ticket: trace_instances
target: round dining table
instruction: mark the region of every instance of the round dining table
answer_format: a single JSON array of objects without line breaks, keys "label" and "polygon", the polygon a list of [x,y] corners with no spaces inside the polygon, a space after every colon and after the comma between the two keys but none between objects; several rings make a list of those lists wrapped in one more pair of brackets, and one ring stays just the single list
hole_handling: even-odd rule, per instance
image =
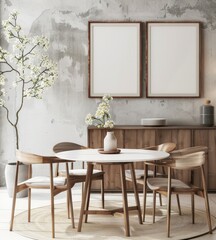
[{"label": "round dining table", "polygon": [[[169,153],[162,151],[149,150],[139,149],[117,149],[120,150],[112,154],[108,154],[104,152],[99,149],[85,149],[81,150],[73,150],[61,152],[57,153],[56,156],[63,159],[80,162],[87,162],[87,173],[85,183],[85,187],[84,192],[82,197],[82,201],[79,220],[77,232],[81,232],[82,224],[83,220],[83,216],[86,215],[86,223],[88,214],[109,214],[114,215],[114,213],[119,212],[124,214],[125,235],[130,236],[129,214],[129,210],[137,210],[138,218],[139,223],[142,224],[141,210],[140,205],[136,180],[134,168],[134,163],[137,162],[153,161],[165,159],[169,157]],[[123,200],[123,208],[119,209],[109,210],[106,211],[102,210],[89,210],[89,201],[91,184],[93,169],[95,164],[103,164],[119,165],[120,169],[121,184]],[[127,192],[126,188],[125,165],[128,164],[130,168],[136,204],[136,206],[128,207]]]}]

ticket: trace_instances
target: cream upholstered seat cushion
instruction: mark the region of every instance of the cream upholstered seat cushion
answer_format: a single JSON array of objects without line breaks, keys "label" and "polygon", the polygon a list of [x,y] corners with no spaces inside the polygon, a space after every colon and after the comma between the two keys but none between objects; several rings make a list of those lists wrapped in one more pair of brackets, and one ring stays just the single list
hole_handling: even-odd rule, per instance
[{"label": "cream upholstered seat cushion", "polygon": [[[34,177],[27,180],[22,183],[33,186],[38,186],[49,187],[50,185],[50,177],[42,176],[36,176],[38,177]],[[55,177],[54,176],[53,181],[54,186],[61,186],[65,185],[66,182],[66,178],[64,177]]]},{"label": "cream upholstered seat cushion", "polygon": [[[87,169],[70,169],[69,171],[69,175],[72,176],[85,176],[87,173]],[[93,170],[93,174],[101,173],[103,171],[95,169]],[[63,169],[60,173],[60,175],[65,175],[66,173],[65,169],[64,171]]]},{"label": "cream upholstered seat cushion", "polygon": [[[158,178],[151,178],[147,179],[147,184],[150,189],[154,191],[155,190],[160,190],[158,189],[162,190],[164,190],[162,189],[167,190],[168,182],[168,178],[160,178],[156,177]],[[186,188],[190,189],[190,187],[188,185],[177,179],[171,179],[171,188]]]},{"label": "cream upholstered seat cushion", "polygon": [[[135,169],[135,175],[136,179],[140,179],[144,177],[144,170],[142,169]],[[126,177],[131,179],[132,178],[131,174],[131,170],[129,169],[124,171],[126,172],[125,173]],[[149,170],[148,171],[148,177],[153,177],[153,171]]]}]

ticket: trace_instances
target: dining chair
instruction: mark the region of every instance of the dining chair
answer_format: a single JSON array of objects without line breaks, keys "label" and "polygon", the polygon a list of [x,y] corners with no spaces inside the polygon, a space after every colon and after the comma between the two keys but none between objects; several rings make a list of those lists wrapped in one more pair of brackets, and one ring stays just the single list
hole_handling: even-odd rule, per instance
[{"label": "dining chair", "polygon": [[[207,147],[203,146],[195,146],[197,147],[192,147],[174,151],[170,153],[170,159],[167,161],[162,161],[157,164],[167,168],[168,172],[168,178],[162,178],[158,177],[154,178],[148,178],[147,183],[148,187],[152,190],[154,194],[157,192],[167,197],[167,237],[170,237],[170,228],[171,206],[171,194],[190,194],[191,196],[192,219],[192,223],[195,224],[195,213],[194,196],[197,195],[204,198],[205,202],[207,221],[209,229],[209,233],[212,233],[212,228],[211,221],[209,204],[205,177],[204,166],[206,158],[207,151]],[[171,175],[171,170],[173,169],[176,171],[181,170],[185,171],[186,170],[192,171],[196,169],[200,169],[200,176],[202,183],[201,187],[186,183],[178,179],[173,179]],[[155,202],[153,202],[153,211],[155,215]]]},{"label": "dining chair", "polygon": [[[153,164],[155,163],[155,161],[151,161],[151,162],[144,163],[144,170],[142,169],[135,169],[135,177],[136,175],[137,184],[139,184],[143,185],[143,222],[145,221],[146,203],[147,192],[147,188],[146,179],[150,177],[150,178],[155,177],[159,175],[161,177],[165,177],[166,175],[165,171],[163,167],[161,167],[161,171],[159,173],[157,165]],[[169,153],[175,149],[176,148],[176,144],[172,142],[167,142],[159,145],[151,146],[144,148],[146,150],[151,150],[164,151],[168,153]],[[132,181],[130,170],[126,170],[126,180],[131,181]],[[145,171],[146,168],[147,170],[147,164],[152,166],[152,169],[150,170]],[[162,207],[162,198],[160,192],[159,195],[160,204]],[[179,212],[181,212],[179,199],[177,195],[177,200],[179,208]],[[157,197],[153,195],[153,202],[156,198]]]},{"label": "dining chair", "polygon": [[[73,163],[71,164],[71,168],[69,171],[70,178],[72,179],[74,184],[77,183],[82,183],[82,194],[83,192],[83,183],[84,183],[86,179],[87,169],[84,168],[84,164],[83,162],[82,169],[74,169],[73,167]],[[64,151],[74,150],[87,149],[89,149],[87,147],[71,142],[61,142],[54,145],[53,150],[56,153]],[[104,193],[104,174],[103,167],[101,164],[100,169],[101,170],[95,169],[93,171],[92,179],[93,181],[100,180],[101,182],[101,190],[102,208],[106,207],[105,206]],[[58,166],[56,170],[60,172],[59,173],[59,175],[63,176],[65,175],[65,171],[60,171],[58,169]],[[89,205],[90,192],[88,195],[88,203]]]},{"label": "dining chair", "polygon": [[[72,200],[71,191],[72,184],[70,179],[69,174],[68,160],[60,159],[56,157],[52,156],[42,156],[30,153],[23,152],[16,149],[16,160],[17,158],[16,167],[15,181],[14,188],[14,192],[13,196],[11,218],[10,227],[10,231],[14,230],[13,229],[14,218],[16,202],[17,193],[25,189],[28,189],[28,222],[32,221],[31,220],[31,189],[50,189],[51,205],[51,216],[52,234],[52,238],[55,238],[55,226],[54,203],[54,197],[58,194],[64,191],[67,191],[69,201],[69,205],[71,217],[72,227],[75,228],[74,219]],[[38,176],[32,177],[33,167],[31,167],[36,164],[49,165],[49,176]],[[64,177],[58,176],[54,176],[53,171],[53,165],[56,163],[65,163],[66,171],[66,176]],[[23,164],[28,165],[28,180],[19,183],[18,180],[20,165]]]}]

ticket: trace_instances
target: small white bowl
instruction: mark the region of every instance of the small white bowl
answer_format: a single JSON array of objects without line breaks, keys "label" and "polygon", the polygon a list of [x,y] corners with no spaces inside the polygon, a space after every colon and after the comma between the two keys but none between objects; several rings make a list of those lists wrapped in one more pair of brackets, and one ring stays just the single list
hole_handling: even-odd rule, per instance
[{"label": "small white bowl", "polygon": [[141,119],[141,125],[146,126],[162,126],[166,125],[166,119],[164,118],[145,118]]}]

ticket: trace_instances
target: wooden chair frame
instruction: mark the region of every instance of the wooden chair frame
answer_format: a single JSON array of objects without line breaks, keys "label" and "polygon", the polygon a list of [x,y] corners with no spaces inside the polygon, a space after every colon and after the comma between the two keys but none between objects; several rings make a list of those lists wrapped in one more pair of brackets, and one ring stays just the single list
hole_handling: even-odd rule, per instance
[{"label": "wooden chair frame", "polygon": [[[71,220],[73,228],[75,228],[72,200],[71,189],[73,186],[73,182],[71,182],[69,174],[68,160],[60,159],[56,157],[50,156],[41,156],[29,153],[22,152],[17,149],[16,154],[17,159],[16,170],[13,199],[12,203],[12,207],[10,227],[10,231],[14,230],[13,229],[15,211],[16,203],[16,197],[17,193],[25,189],[28,189],[28,222],[32,221],[31,220],[31,188],[44,189],[50,189],[51,205],[51,212],[52,238],[55,238],[55,228],[54,205],[54,197],[58,194],[66,190],[68,195]],[[49,186],[41,186],[41,184],[33,185],[27,182],[18,183],[19,167],[20,164],[28,164],[28,173],[29,179],[32,178],[32,165],[37,164],[44,164],[49,165],[50,182]],[[54,185],[53,178],[54,177],[53,170],[53,163],[65,163],[66,167],[66,183],[63,185]]]},{"label": "wooden chair frame", "polygon": [[[152,165],[153,167],[153,177],[156,177],[157,175],[157,166],[153,163],[156,161],[151,161],[153,162],[144,162],[144,178],[142,179],[137,179],[137,184],[142,184],[143,186],[143,222],[145,222],[146,203],[147,191],[146,178],[147,180],[148,174],[148,166],[146,165]],[[151,150],[164,151],[169,153],[175,149],[176,148],[176,144],[171,142],[167,142],[162,144],[154,146],[150,146],[143,149],[147,150]],[[162,199],[161,194],[159,194],[160,204],[162,207]],[[165,171],[163,167],[162,168],[162,173],[165,174]],[[131,179],[129,178],[125,178],[129,181],[131,181]],[[179,203],[179,200],[177,196],[177,200]],[[156,199],[156,195],[155,197],[154,201]],[[179,210],[180,208],[180,203],[179,205]],[[180,211],[181,213],[181,210]]]},{"label": "wooden chair frame", "polygon": [[[171,194],[191,194],[192,219],[192,223],[195,223],[195,215],[194,217],[195,212],[194,195],[200,196],[204,198],[205,202],[207,221],[209,229],[209,233],[212,233],[212,228],[210,210],[208,197],[204,169],[204,165],[206,158],[207,151],[207,147],[201,146],[194,147],[178,150],[172,152],[169,161],[162,161],[156,164],[159,166],[163,166],[167,168],[168,172],[167,183],[167,187],[158,188],[157,190],[153,190],[154,194],[157,192],[167,197],[167,237],[170,237],[170,232],[171,210]],[[191,185],[186,188],[172,187],[172,169],[177,170],[189,170],[200,169],[202,183],[202,187],[199,187]],[[153,214],[155,214],[155,202],[153,202]],[[151,188],[150,184],[147,185]]]},{"label": "wooden chair frame", "polygon": [[[88,149],[87,147],[71,142],[61,142],[54,145],[53,150],[56,153],[64,151],[77,150],[84,149]],[[106,207],[105,206],[105,202],[104,193],[105,193],[104,188],[104,172],[103,165],[100,165],[100,172],[92,174],[92,181],[100,180],[101,182],[101,192],[102,208]],[[74,184],[78,183],[82,183],[82,193],[83,195],[84,187],[84,183],[86,179],[86,175],[77,175],[75,176],[70,176],[71,180],[73,183]],[[85,166],[83,161],[82,167],[84,170]],[[71,169],[73,169],[73,161],[71,164]],[[56,171],[57,169],[57,175],[59,170],[57,165]],[[87,216],[85,221],[87,222]],[[90,194],[87,196],[90,197]],[[89,203],[89,198],[88,201]]]}]

